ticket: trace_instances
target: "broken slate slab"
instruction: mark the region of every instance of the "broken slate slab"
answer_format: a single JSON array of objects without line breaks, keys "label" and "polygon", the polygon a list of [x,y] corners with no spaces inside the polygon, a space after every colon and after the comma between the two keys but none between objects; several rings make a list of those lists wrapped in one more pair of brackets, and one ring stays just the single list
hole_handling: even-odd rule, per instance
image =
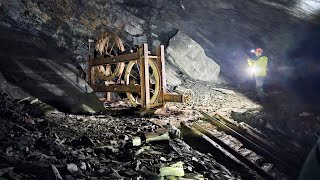
[{"label": "broken slate slab", "polygon": [[217,82],[220,71],[220,66],[212,59],[206,56],[203,48],[196,42],[187,35],[180,31],[178,31],[176,35],[169,40],[169,44],[166,50],[167,55],[167,59],[180,70],[190,77],[194,79],[205,81]]},{"label": "broken slate slab", "polygon": [[221,88],[212,88],[212,90],[215,90],[220,92],[224,94],[228,94],[231,95],[236,93],[232,90],[225,89]]}]

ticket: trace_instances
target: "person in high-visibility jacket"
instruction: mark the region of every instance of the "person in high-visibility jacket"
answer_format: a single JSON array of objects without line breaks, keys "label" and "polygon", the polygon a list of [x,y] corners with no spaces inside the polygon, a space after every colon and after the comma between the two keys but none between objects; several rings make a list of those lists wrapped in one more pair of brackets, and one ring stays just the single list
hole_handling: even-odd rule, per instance
[{"label": "person in high-visibility jacket", "polygon": [[262,56],[263,51],[261,48],[257,48],[252,52],[256,55],[257,59],[258,60],[254,60],[250,58],[247,59],[248,64],[255,78],[256,83],[256,87],[258,95],[261,98],[263,98],[267,95],[265,95],[263,87],[266,75],[267,75],[267,69],[268,59],[266,56]]}]

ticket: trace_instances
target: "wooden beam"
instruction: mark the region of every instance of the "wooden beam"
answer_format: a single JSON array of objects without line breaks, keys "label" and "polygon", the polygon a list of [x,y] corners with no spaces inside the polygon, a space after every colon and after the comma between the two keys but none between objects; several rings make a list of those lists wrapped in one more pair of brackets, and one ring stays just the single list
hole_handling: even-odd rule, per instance
[{"label": "wooden beam", "polygon": [[141,86],[139,85],[117,85],[111,84],[113,85],[101,85],[103,86],[93,85],[91,86],[94,91],[99,92],[113,92],[124,93],[128,92],[133,93],[140,93]]},{"label": "wooden beam", "polygon": [[149,61],[148,54],[148,46],[145,42],[143,45],[143,48],[140,48],[140,55],[141,55],[139,63],[140,63],[140,75],[141,93],[141,104],[142,108],[147,109],[151,108],[150,107],[150,98],[149,79],[149,72],[148,59]]},{"label": "wooden beam", "polygon": [[161,46],[157,48],[157,56],[156,63],[158,67],[160,76],[160,91],[158,101],[159,103],[163,103],[165,102],[164,97],[164,95],[166,91],[166,85],[165,66],[164,51],[164,47],[162,44]]},{"label": "wooden beam", "polygon": [[244,164],[258,173],[263,177],[264,177],[267,179],[275,179],[271,176],[265,171],[251,161],[246,158],[230,147],[222,141],[214,136],[213,134],[206,130],[202,127],[196,123],[191,126],[193,127],[211,139],[224,149],[227,151],[233,156],[239,160]]},{"label": "wooden beam", "polygon": [[203,153],[209,153],[213,156],[216,161],[220,163],[225,165],[228,169],[238,172],[241,176],[241,179],[264,179],[258,175],[256,172],[251,170],[241,162],[236,160],[229,155],[224,149],[215,142],[193,127],[191,127],[188,125],[184,123],[182,123],[180,129],[181,129],[181,133],[183,138],[186,143],[195,149]]},{"label": "wooden beam", "polygon": [[239,133],[228,126],[224,124],[218,119],[209,115],[206,113],[202,111],[199,112],[206,118],[204,120],[222,129],[225,133],[233,136],[243,143],[244,147],[248,147],[247,148],[252,150],[257,153],[267,157],[271,159],[276,163],[284,168],[285,171],[291,170],[295,171],[299,171],[298,170],[290,165],[286,162],[282,160],[273,152],[271,152],[265,149],[259,145],[245,137]]},{"label": "wooden beam", "polygon": [[164,93],[163,98],[164,96],[164,102],[182,102],[182,95],[178,94],[172,94]]},{"label": "wooden beam", "polygon": [[117,63],[122,62],[126,62],[134,60],[138,60],[139,58],[139,53],[137,52],[138,53],[127,54],[115,56],[114,57],[100,58],[95,60],[91,60],[91,66],[97,66],[101,65]]},{"label": "wooden beam", "polygon": [[228,119],[217,113],[215,113],[214,117],[225,123],[225,125],[229,127],[240,134],[244,137],[245,137],[261,147],[262,147],[265,149],[267,149],[279,158],[281,157],[281,159],[285,159],[285,162],[287,162],[292,166],[297,170],[300,168],[298,164],[294,161],[291,159],[286,157],[285,152],[284,152],[280,150],[282,148],[274,146],[276,145],[263,138],[254,133],[250,130],[247,130],[240,126],[237,126]]}]

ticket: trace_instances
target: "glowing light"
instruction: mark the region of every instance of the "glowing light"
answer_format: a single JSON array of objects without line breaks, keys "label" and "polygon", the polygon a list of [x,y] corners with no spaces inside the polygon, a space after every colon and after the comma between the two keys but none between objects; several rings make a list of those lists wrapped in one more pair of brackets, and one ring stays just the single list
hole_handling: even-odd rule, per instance
[{"label": "glowing light", "polygon": [[254,74],[258,72],[259,70],[259,68],[255,67],[249,67],[247,70],[248,73],[250,74]]}]

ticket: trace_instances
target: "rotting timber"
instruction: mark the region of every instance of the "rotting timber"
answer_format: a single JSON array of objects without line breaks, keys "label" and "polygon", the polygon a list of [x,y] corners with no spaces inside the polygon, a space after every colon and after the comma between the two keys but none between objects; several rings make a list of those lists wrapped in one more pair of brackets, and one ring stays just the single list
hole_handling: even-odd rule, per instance
[{"label": "rotting timber", "polygon": [[[143,109],[149,109],[152,107],[163,106],[165,102],[181,102],[187,104],[192,104],[194,100],[194,93],[190,90],[188,90],[182,94],[178,94],[166,93],[166,87],[164,51],[164,46],[162,45],[157,48],[156,55],[151,55],[147,44],[144,44],[140,47],[132,51],[126,53],[122,42],[118,36],[111,32],[107,32],[100,37],[97,41],[94,59],[89,55],[88,81],[93,90],[97,92],[106,92],[106,99],[110,101],[110,92],[122,93],[126,93],[128,99],[134,107],[140,106]],[[101,57],[96,57],[97,53]],[[122,76],[124,71],[124,76]]]},{"label": "rotting timber", "polygon": [[[262,165],[252,161],[240,153],[235,149],[226,144],[225,142],[218,138],[209,130],[199,123],[195,123],[191,124],[181,124],[184,139],[188,144],[202,152],[211,153],[217,160],[219,162],[224,164],[231,169],[239,172],[243,178],[256,179],[279,179],[273,174],[271,174],[261,167]],[[295,178],[299,172],[299,166],[289,159],[281,152],[280,148],[265,139],[262,134],[260,134],[253,129],[248,127],[244,128],[240,127],[218,114],[212,116],[202,111],[199,112],[204,116],[203,120],[214,126],[219,130],[239,140],[243,145],[243,147],[247,148],[258,154],[263,156],[266,161],[273,163],[275,168],[279,170],[289,178]]]}]

